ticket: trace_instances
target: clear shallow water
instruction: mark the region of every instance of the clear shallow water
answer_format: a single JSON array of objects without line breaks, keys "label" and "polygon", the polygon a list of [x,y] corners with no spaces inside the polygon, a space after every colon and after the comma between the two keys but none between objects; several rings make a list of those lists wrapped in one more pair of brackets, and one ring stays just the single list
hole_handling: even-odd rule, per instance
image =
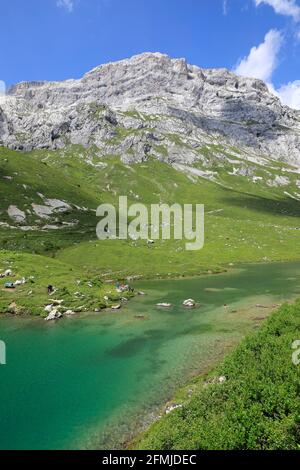
[{"label": "clear shallow water", "polygon": [[[269,310],[256,307],[256,303],[269,306],[300,295],[300,263],[250,265],[229,274],[171,281],[139,282],[136,286],[137,290],[145,290],[148,296],[135,298],[119,312],[64,319],[55,324],[39,320],[6,318],[0,319],[0,339],[5,341],[7,346],[7,365],[0,368],[0,449],[112,448],[119,446],[123,439],[138,431],[142,423],[148,420],[172,394],[177,386],[193,375],[204,370],[222,357],[225,351],[250,331],[258,326]],[[199,302],[201,307],[188,311],[180,306],[182,301],[190,296]],[[159,310],[154,306],[161,301],[171,301],[175,306],[169,310]],[[135,315],[144,315],[145,319],[136,319]]]}]

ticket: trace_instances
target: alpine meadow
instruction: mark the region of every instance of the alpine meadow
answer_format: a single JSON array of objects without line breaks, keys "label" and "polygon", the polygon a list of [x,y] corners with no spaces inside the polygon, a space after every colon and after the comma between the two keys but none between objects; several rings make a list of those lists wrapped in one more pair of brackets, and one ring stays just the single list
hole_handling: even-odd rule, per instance
[{"label": "alpine meadow", "polygon": [[[40,80],[47,72],[23,75],[37,78],[11,84],[0,93],[0,379],[0,450],[126,450],[128,458],[138,450],[176,452],[193,451],[201,459],[201,451],[299,450],[300,446],[300,131],[299,81],[274,76],[287,31],[278,24],[230,70],[216,59],[216,67],[191,65],[175,51],[186,50],[187,57],[193,56],[188,45],[193,35],[177,45],[173,30],[173,50],[162,43],[161,52],[124,53],[130,37],[117,33],[119,55],[125,59],[108,61],[72,79]],[[83,44],[68,54],[66,66],[77,61],[83,66],[84,49],[97,55],[93,48],[89,50],[85,16],[94,2],[47,1],[57,16],[58,35],[64,47],[77,33],[70,29],[70,38],[60,36],[62,24],[77,28],[82,13]],[[244,0],[248,9],[235,15],[256,15],[255,35],[266,27],[264,15],[295,29],[291,47],[298,48],[296,37],[300,19],[299,0],[261,1]],[[169,17],[181,11],[176,21],[194,26],[192,11],[201,7],[205,19],[216,14],[210,2],[190,3],[191,12],[180,10],[176,0]],[[158,18],[158,37],[140,10],[137,15],[156,46],[163,35]],[[218,22],[240,21],[232,16],[237,6],[225,1]],[[56,72],[66,73],[59,47],[55,53]],[[98,4],[97,15],[108,15],[113,0]],[[249,29],[242,41],[250,39]]]}]

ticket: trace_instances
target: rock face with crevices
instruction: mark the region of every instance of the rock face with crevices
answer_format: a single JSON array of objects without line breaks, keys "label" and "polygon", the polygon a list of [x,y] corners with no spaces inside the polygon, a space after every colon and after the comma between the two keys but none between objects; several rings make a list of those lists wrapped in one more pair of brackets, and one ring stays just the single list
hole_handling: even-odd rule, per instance
[{"label": "rock face with crevices", "polygon": [[125,60],[96,67],[78,80],[69,80],[62,82],[26,82],[15,85],[6,96],[0,98],[0,144],[15,150],[29,151],[33,149],[59,149],[71,144],[79,144],[88,147],[95,146],[103,156],[117,154],[127,163],[140,162],[152,155],[173,164],[192,165],[204,156],[198,151],[207,145],[218,144],[234,147],[263,156],[283,161],[300,167],[300,113],[281,104],[280,100],[269,92],[267,86],[260,80],[239,77],[225,69],[203,69],[190,65],[183,59],[174,59],[159,53],[146,53]]}]

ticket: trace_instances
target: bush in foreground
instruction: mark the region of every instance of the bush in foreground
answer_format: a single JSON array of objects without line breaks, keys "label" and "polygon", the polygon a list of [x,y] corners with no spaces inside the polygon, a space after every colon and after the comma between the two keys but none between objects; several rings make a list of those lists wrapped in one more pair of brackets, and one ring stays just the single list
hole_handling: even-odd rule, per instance
[{"label": "bush in foreground", "polygon": [[284,305],[269,318],[259,331],[245,339],[225,360],[214,372],[214,376],[226,376],[226,381],[222,383],[207,377],[198,383],[192,398],[186,401],[181,408],[174,411],[157,422],[142,437],[137,445],[139,449],[176,450],[254,449],[300,449],[300,365],[296,366],[292,361],[292,343],[300,337],[300,300],[293,305]]}]

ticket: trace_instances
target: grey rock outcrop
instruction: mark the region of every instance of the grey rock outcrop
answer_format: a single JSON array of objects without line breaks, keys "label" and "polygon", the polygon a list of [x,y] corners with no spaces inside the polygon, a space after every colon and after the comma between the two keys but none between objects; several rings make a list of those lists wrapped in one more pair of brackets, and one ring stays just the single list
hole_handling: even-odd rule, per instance
[{"label": "grey rock outcrop", "polygon": [[192,164],[201,158],[205,164],[205,154],[200,150],[207,145],[222,144],[237,147],[253,153],[281,160],[300,167],[300,113],[281,104],[280,100],[269,92],[266,85],[260,80],[238,77],[226,69],[203,69],[190,65],[183,59],[173,59],[159,53],[146,53],[125,60],[96,67],[78,80],[69,80],[62,82],[23,82],[12,87],[7,95],[0,98],[0,144],[13,149],[28,151],[34,149],[58,149],[70,144],[78,144],[88,147],[93,145],[99,149],[101,155],[119,154],[126,163],[143,161],[151,155],[174,164]]}]

